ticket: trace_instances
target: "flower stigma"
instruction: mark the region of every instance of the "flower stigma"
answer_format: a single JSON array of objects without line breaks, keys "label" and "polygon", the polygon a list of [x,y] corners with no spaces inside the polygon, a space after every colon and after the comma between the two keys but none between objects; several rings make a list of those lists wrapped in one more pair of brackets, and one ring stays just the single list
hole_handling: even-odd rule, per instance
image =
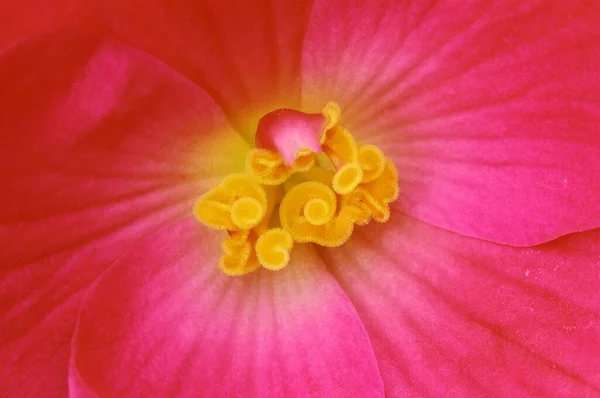
[{"label": "flower stigma", "polygon": [[340,106],[330,101],[319,114],[309,114],[290,109],[274,110],[259,120],[256,135],[256,146],[247,153],[245,161],[245,173],[230,174],[218,185],[201,196],[194,205],[194,215],[204,225],[213,229],[226,231],[228,235],[222,244],[223,253],[219,261],[219,269],[229,276],[241,276],[262,267],[275,271],[287,266],[291,258],[294,243],[312,243],[327,247],[339,247],[348,241],[356,225],[363,226],[373,220],[380,223],[387,222],[390,216],[389,204],[398,198],[399,190],[397,169],[378,147],[370,144],[357,143],[352,135],[339,124],[341,115]]}]

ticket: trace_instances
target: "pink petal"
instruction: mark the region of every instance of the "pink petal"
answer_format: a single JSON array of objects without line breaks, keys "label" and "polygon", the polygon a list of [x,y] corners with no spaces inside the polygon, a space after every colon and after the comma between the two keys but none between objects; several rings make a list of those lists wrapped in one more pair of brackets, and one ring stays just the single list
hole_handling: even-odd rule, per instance
[{"label": "pink petal", "polygon": [[99,1],[97,18],[104,18],[109,33],[156,56],[206,89],[232,119],[235,127],[251,140],[259,118],[271,110],[288,107],[297,108],[299,104],[300,65],[302,42],[311,5],[310,1],[255,0],[249,1],[230,0],[220,1],[207,1],[187,0],[172,2],[157,0]]},{"label": "pink petal", "polygon": [[568,233],[600,227],[600,166],[599,157],[600,85],[597,70],[600,59],[600,2],[558,2],[542,1],[452,2],[354,2],[352,6],[340,7],[334,2],[320,1],[315,5],[304,48],[303,69],[303,96],[307,107],[317,108],[324,100],[338,101],[345,113],[344,123],[360,140],[378,145],[392,157],[399,169],[401,193],[399,203],[402,210],[429,223],[467,235],[514,245],[538,244]]},{"label": "pink petal", "polygon": [[368,331],[389,397],[418,397],[429,396],[480,397],[489,396],[590,397],[600,395],[600,325],[599,302],[600,230],[576,234],[533,248],[514,248],[467,237],[442,230],[406,216],[397,215],[386,225],[365,227],[341,249],[322,251],[324,258],[355,306]]},{"label": "pink petal", "polygon": [[281,272],[261,270],[245,277],[233,278],[220,273],[216,266],[219,253],[220,234],[208,232],[192,220],[165,228],[146,240],[118,261],[96,284],[82,307],[72,349],[70,386],[73,397],[99,396],[104,397],[205,397],[256,396],[265,397],[346,396],[377,397],[382,395],[382,386],[374,356],[363,327],[348,299],[325,268],[310,245],[295,246],[293,261]]},{"label": "pink petal", "polygon": [[[3,188],[0,200],[0,265],[0,396],[49,397],[66,397],[68,346],[82,295],[99,274],[134,243],[161,225],[192,213],[192,202],[209,185],[244,160],[218,163],[214,156],[216,147],[235,153],[245,148],[242,139],[227,129],[226,122],[211,99],[197,87],[146,55],[113,42],[87,37],[80,33],[64,32],[17,46],[0,58],[0,98],[2,142],[0,146],[0,184]],[[226,139],[232,146],[222,146]]]}]

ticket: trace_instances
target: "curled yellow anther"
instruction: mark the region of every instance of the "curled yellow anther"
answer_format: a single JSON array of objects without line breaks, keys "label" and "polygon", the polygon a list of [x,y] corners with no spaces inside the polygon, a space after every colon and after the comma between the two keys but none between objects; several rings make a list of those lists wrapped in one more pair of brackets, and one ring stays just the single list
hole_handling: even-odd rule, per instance
[{"label": "curled yellow anther", "polygon": [[290,233],[280,228],[275,228],[269,230],[258,238],[255,248],[256,250],[256,255],[260,264],[264,267],[271,270],[279,270],[283,268],[289,263],[290,257],[290,253],[293,247],[293,240]]},{"label": "curled yellow anther", "polygon": [[260,265],[253,250],[252,243],[248,240],[249,236],[249,231],[239,231],[231,234],[222,244],[223,254],[219,261],[219,267],[222,272],[230,276],[240,276],[251,272],[258,268]]},{"label": "curled yellow anther", "polygon": [[294,162],[291,167],[288,167],[279,153],[273,152],[266,149],[255,149],[249,151],[246,157],[246,169],[250,175],[260,183],[267,185],[278,185],[286,181],[293,173],[298,172],[306,171],[311,169],[315,163],[315,156],[311,151],[303,149],[299,151]]},{"label": "curled yellow anther", "polygon": [[251,197],[243,197],[236,200],[231,207],[231,218],[234,224],[240,229],[250,229],[258,225],[265,215],[266,209],[259,201]]},{"label": "curled yellow anther", "polygon": [[333,178],[332,182],[332,186],[335,192],[339,194],[346,194],[350,192],[356,188],[363,178],[363,171],[358,163],[346,163],[338,169]]},{"label": "curled yellow anther", "polygon": [[386,160],[381,150],[373,145],[361,145],[358,150],[358,161],[363,171],[363,175],[362,182],[364,183],[372,181],[379,177],[383,173]]},{"label": "curled yellow anther", "polygon": [[358,217],[356,223],[359,224],[365,224],[372,219],[378,222],[386,222],[389,218],[390,213],[389,208],[386,202],[375,199],[368,190],[369,187],[361,186],[349,194],[343,199],[347,199],[344,203],[357,209],[359,209],[368,216],[365,221],[362,217]]},{"label": "curled yellow anther", "polygon": [[291,227],[290,232],[295,241],[306,243],[310,242],[318,244],[322,246],[331,247],[338,247],[345,243],[350,237],[353,231],[354,223],[352,222],[353,216],[344,211],[330,220],[329,222],[323,225],[313,225],[304,218],[300,218],[296,220]]},{"label": "curled yellow anther", "polygon": [[248,196],[256,199],[263,204],[266,203],[266,194],[263,188],[252,180],[248,175],[239,173],[241,174],[232,174],[226,177],[220,185],[221,188],[227,197],[230,199],[236,200],[240,197]]},{"label": "curled yellow anther", "polygon": [[[279,208],[280,221],[283,228],[289,231],[297,220],[304,218],[307,222],[316,221],[316,225],[322,225],[331,219],[335,213],[337,205],[336,195],[331,188],[324,184],[315,181],[301,183],[293,187],[284,197]],[[305,218],[307,213],[315,220],[309,220]],[[319,214],[322,209],[323,213]]]},{"label": "curled yellow anther", "polygon": [[324,132],[320,139],[322,145],[322,149],[334,165],[338,168],[347,163],[355,162],[357,159],[357,146],[351,134],[345,129],[340,126],[334,126],[334,127]]},{"label": "curled yellow anther", "polygon": [[370,222],[372,213],[364,194],[364,189],[358,188],[347,195],[343,195],[341,203],[342,209],[347,209],[348,214],[350,214],[354,223],[358,225],[365,225]]},{"label": "curled yellow anther", "polygon": [[330,207],[330,204],[326,201],[319,198],[313,198],[306,202],[303,209],[303,216],[310,224],[315,225],[323,225],[327,223],[331,218],[333,214]]},{"label": "curled yellow anther", "polygon": [[[366,224],[371,219],[381,223],[388,222],[390,215],[389,203],[397,199],[399,193],[398,184],[398,178],[396,169],[392,162],[385,160],[385,166],[383,171],[379,177],[369,183],[365,183],[360,185],[342,199],[342,205],[354,208],[357,212],[355,223],[360,224]],[[364,216],[368,214],[368,218]]]},{"label": "curled yellow anther", "polygon": [[200,197],[194,206],[194,215],[202,223],[214,229],[229,230],[233,231],[250,228],[258,224],[265,215],[267,206],[267,196],[263,188],[258,184],[252,181],[250,177],[244,174],[233,174],[225,178],[223,182]]},{"label": "curled yellow anther", "polygon": [[[233,230],[238,229],[231,218],[231,206],[221,202],[210,200],[203,196],[194,204],[194,216],[203,224],[211,228],[221,230]],[[209,195],[213,191],[209,191],[205,196]]]},{"label": "curled yellow anther", "polygon": [[347,211],[336,214],[337,208],[337,199],[333,190],[327,185],[317,182],[306,182],[295,186],[285,195],[280,205],[280,221],[283,228],[289,232],[296,242],[313,242],[325,246],[332,247],[341,246],[350,236],[353,229],[353,215]]},{"label": "curled yellow anther", "polygon": [[386,160],[384,169],[381,175],[373,181],[367,184],[365,184],[372,196],[379,202],[388,204],[396,200],[399,196],[398,173],[392,161]]},{"label": "curled yellow anther", "polygon": [[288,178],[291,174],[291,170],[283,161],[280,154],[264,149],[258,149],[256,148],[249,151],[246,157],[246,170],[259,182],[263,184],[274,185],[280,184]]}]

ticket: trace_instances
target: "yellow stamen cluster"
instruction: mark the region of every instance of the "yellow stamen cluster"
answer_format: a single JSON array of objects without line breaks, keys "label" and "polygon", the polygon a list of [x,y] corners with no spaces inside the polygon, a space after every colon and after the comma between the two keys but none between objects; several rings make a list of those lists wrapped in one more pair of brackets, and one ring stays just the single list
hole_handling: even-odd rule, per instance
[{"label": "yellow stamen cluster", "polygon": [[345,243],[350,237],[355,225],[365,225],[371,221],[386,222],[390,216],[389,204],[397,199],[399,193],[397,172],[394,166],[376,146],[356,143],[351,134],[338,124],[340,119],[340,110],[337,104],[330,102],[322,111],[325,121],[320,137],[320,144],[324,154],[317,154],[305,149],[300,149],[292,165],[288,166],[283,160],[280,154],[266,149],[253,148],[246,156],[246,174],[231,174],[220,184],[202,196],[195,204],[194,213],[198,220],[209,227],[227,231],[229,236],[222,244],[223,254],[219,262],[220,270],[229,275],[244,275],[262,266],[271,270],[283,269],[289,262],[294,242],[303,243],[309,242],[329,247],[336,247]]}]

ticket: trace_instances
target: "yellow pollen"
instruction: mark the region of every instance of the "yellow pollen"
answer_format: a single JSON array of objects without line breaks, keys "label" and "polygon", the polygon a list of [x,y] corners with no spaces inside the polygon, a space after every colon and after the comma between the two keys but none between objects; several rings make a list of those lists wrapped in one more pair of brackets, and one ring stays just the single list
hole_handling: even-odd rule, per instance
[{"label": "yellow pollen", "polygon": [[[244,275],[261,267],[273,271],[281,270],[290,262],[294,243],[311,243],[329,247],[342,246],[351,236],[355,226],[364,226],[372,220],[380,223],[388,221],[390,216],[390,204],[398,198],[399,193],[397,169],[378,147],[370,144],[357,143],[349,131],[340,125],[341,111],[336,103],[330,102],[322,109],[323,127],[319,137],[322,153],[317,154],[299,147],[292,166],[287,165],[280,154],[263,148],[252,148],[246,156],[246,172],[228,176],[218,185],[200,197],[194,206],[194,215],[203,224],[214,229],[226,231],[228,235],[222,244],[223,253],[218,264],[221,271],[230,276]],[[290,145],[298,145],[295,139],[290,141]]]}]

